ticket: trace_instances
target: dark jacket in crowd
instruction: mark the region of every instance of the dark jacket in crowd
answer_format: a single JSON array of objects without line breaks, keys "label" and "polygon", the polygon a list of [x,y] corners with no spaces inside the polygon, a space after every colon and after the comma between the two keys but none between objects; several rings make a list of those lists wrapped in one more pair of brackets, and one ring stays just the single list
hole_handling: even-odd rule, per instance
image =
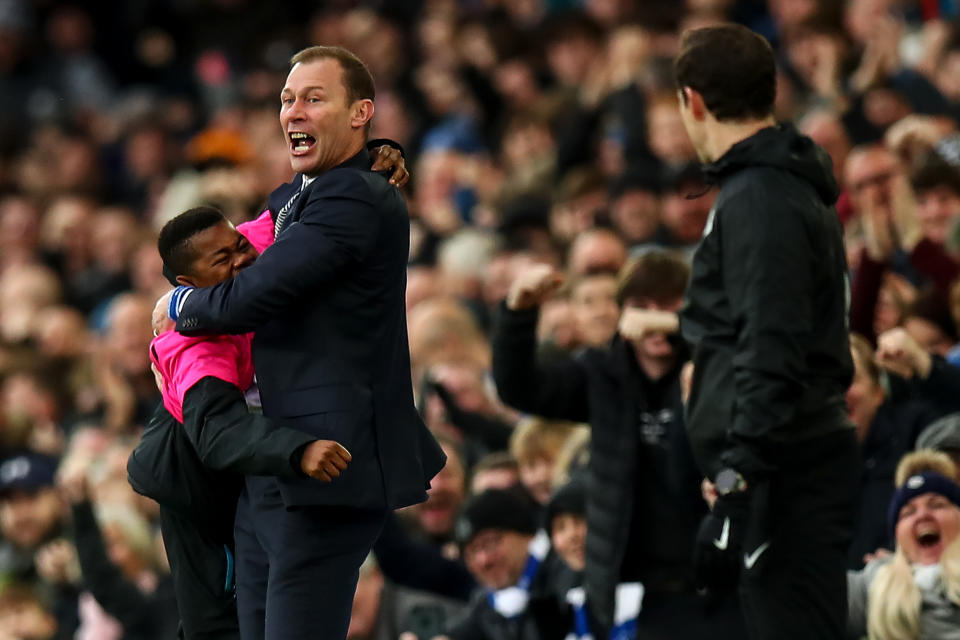
[{"label": "dark jacket in crowd", "polygon": [[846,322],[849,287],[840,221],[832,207],[839,193],[827,154],[788,124],[765,128],[737,144],[704,171],[709,181],[719,184],[720,190],[692,265],[691,279],[681,317],[681,333],[693,348],[695,370],[686,415],[692,448],[703,473],[712,479],[721,468],[729,465],[747,475],[763,470],[762,451],[769,444],[798,442],[849,428],[844,397],[853,375]]},{"label": "dark jacket in crowd", "polygon": [[699,519],[706,509],[699,492],[700,477],[694,464],[682,422],[678,369],[656,382],[649,380],[640,369],[630,345],[617,337],[608,348],[586,350],[572,358],[536,359],[537,310],[512,311],[502,307],[493,338],[495,380],[502,399],[517,409],[550,418],[589,422],[592,428],[588,483],[586,561],[584,585],[591,608],[600,624],[609,628],[613,620],[615,587],[619,582],[640,580],[648,590],[685,589],[692,575],[690,555]]},{"label": "dark jacket in crowd", "polygon": [[145,593],[123,575],[121,569],[112,563],[108,556],[100,528],[95,518],[92,506],[88,501],[73,505],[73,515],[76,548],[82,572],[84,586],[93,596],[102,609],[123,625],[125,640],[161,640],[176,637],[179,618],[171,580],[168,575],[162,575],[153,593]]},{"label": "dark jacket in crowd", "polygon": [[574,574],[552,550],[544,559],[532,581],[526,609],[516,617],[508,619],[494,609],[486,590],[478,590],[465,617],[455,624],[446,635],[452,640],[564,640],[573,626],[572,615],[563,613],[566,609],[564,597],[567,591],[574,586]]},{"label": "dark jacket in crowd", "polygon": [[929,406],[916,401],[898,402],[887,400],[879,408],[861,445],[862,464],[859,507],[853,541],[848,554],[848,569],[857,570],[863,568],[863,556],[880,548],[893,549],[887,517],[887,509],[894,491],[894,479],[896,467],[901,457],[912,450],[921,431],[935,419],[936,415]]}]

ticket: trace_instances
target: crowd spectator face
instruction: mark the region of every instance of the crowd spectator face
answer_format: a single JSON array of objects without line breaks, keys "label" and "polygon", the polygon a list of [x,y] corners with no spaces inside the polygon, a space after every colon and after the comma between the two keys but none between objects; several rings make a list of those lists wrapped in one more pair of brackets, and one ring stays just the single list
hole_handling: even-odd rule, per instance
[{"label": "crowd spectator face", "polygon": [[41,238],[46,250],[63,256],[67,263],[67,268],[73,270],[85,267],[90,259],[92,251],[91,236],[94,218],[94,207],[90,201],[76,196],[63,196],[53,201],[45,214],[41,231]]},{"label": "crowd spectator face", "polygon": [[924,236],[937,244],[945,245],[950,233],[960,218],[960,194],[945,184],[916,192],[916,215]]},{"label": "crowd spectator face", "polygon": [[15,490],[0,497],[0,532],[4,538],[20,549],[35,550],[59,529],[64,511],[64,504],[57,490],[53,487],[43,487],[32,491]]},{"label": "crowd spectator face", "polygon": [[936,85],[940,92],[949,100],[955,103],[960,102],[960,48],[954,48],[945,52],[938,64],[935,72],[934,79]]},{"label": "crowd spectator face", "polygon": [[92,250],[98,266],[109,273],[122,273],[127,269],[130,256],[133,250],[136,239],[137,225],[135,220],[128,210],[114,208],[106,208],[97,213],[94,220],[92,235]]},{"label": "crowd spectator face", "polygon": [[48,640],[54,637],[57,630],[57,622],[53,615],[45,609],[39,598],[25,587],[12,585],[6,587],[0,596],[0,630],[4,637],[13,640]]},{"label": "crowd spectator face", "polygon": [[381,600],[381,595],[384,585],[384,577],[371,556],[361,567],[352,607],[349,626],[346,637],[350,640],[368,638],[372,636],[378,620]]},{"label": "crowd spectator face", "polygon": [[422,530],[434,539],[442,539],[451,537],[455,520],[465,496],[466,484],[465,469],[459,453],[451,445],[447,444],[442,447],[447,457],[446,464],[431,481],[427,501],[414,507],[416,518]]},{"label": "crowd spectator face", "polygon": [[960,530],[960,509],[945,497],[935,493],[926,493],[913,498],[900,511],[895,530],[896,543],[911,564],[930,565],[938,563],[945,549],[955,541]]},{"label": "crowd spectator face", "polygon": [[[636,353],[641,360],[649,360],[661,362],[671,362],[675,356],[674,348],[665,332],[650,332],[635,344]],[[630,305],[641,309],[650,310],[676,312],[680,310],[683,300],[681,296],[672,300],[660,302],[652,300],[643,300],[636,302],[631,302]]]},{"label": "crowd spectator face", "polygon": [[[291,166],[295,172],[316,175],[341,163],[361,147],[365,136],[365,125],[373,115],[373,102],[367,98],[350,102],[344,80],[344,68],[336,58],[321,58],[316,60],[297,63],[291,70],[281,95],[280,123],[289,143]],[[307,134],[306,150],[301,150],[304,144],[289,137],[295,131]]]},{"label": "crowd spectator face", "polygon": [[540,306],[540,315],[538,320],[537,337],[539,343],[549,343],[563,350],[570,351],[579,345],[580,339],[573,307],[569,300],[560,298],[546,301]]},{"label": "crowd spectator face", "polygon": [[610,211],[611,220],[618,230],[630,244],[639,244],[652,238],[660,225],[660,199],[657,193],[651,190],[636,188],[630,188],[617,197],[611,202]]},{"label": "crowd spectator face", "polygon": [[848,156],[844,173],[845,183],[856,211],[861,212],[870,207],[879,207],[889,212],[892,208],[895,189],[905,186],[905,174],[896,156],[881,146],[872,146],[853,150]]},{"label": "crowd spectator face", "polygon": [[144,572],[149,570],[152,563],[153,543],[147,522],[129,505],[123,504],[104,503],[99,505],[98,513],[106,551],[110,561],[122,571],[128,580],[136,581]]},{"label": "crowd spectator face", "polygon": [[682,117],[679,111],[676,97],[672,95],[667,95],[654,100],[649,106],[647,116],[648,139],[652,151],[661,161],[670,165],[680,165],[696,159],[696,154],[690,140],[685,131]]},{"label": "crowd spectator face", "polygon": [[903,327],[912,338],[927,352],[944,358],[954,345],[954,340],[933,322],[918,316],[909,316],[903,322]]},{"label": "crowd spectator face", "polygon": [[520,424],[515,429],[510,441],[510,451],[517,463],[520,482],[526,490],[539,504],[544,505],[548,503],[552,494],[558,459],[570,437],[575,433],[575,428],[571,423],[534,419]]},{"label": "crowd spectator face", "polygon": [[406,310],[408,314],[420,302],[436,297],[441,291],[440,278],[435,268],[424,266],[413,266],[408,268],[406,294]]},{"label": "crowd spectator face", "polygon": [[[716,196],[715,191],[703,193],[703,185],[691,182],[682,184],[664,194],[662,200],[662,216],[664,224],[675,238],[684,244],[695,244],[700,240]],[[702,194],[697,197],[687,197],[692,194]]]},{"label": "crowd spectator face", "polygon": [[572,289],[570,299],[579,338],[586,346],[602,347],[610,341],[616,332],[620,311],[616,301],[617,284],[615,276],[609,273],[598,273],[600,274],[582,276]]},{"label": "crowd spectator face", "polygon": [[627,261],[627,248],[623,241],[615,234],[607,230],[600,229],[588,231],[579,235],[572,245],[569,252],[568,263],[569,270],[574,274],[586,274],[601,271],[617,272]]},{"label": "crowd spectator face", "polygon": [[879,335],[900,325],[903,320],[906,308],[916,295],[915,289],[903,278],[894,274],[888,274],[880,290],[874,320],[874,334]]},{"label": "crowd spectator face", "polygon": [[47,308],[37,314],[34,338],[39,350],[43,355],[55,358],[74,358],[82,356],[86,351],[88,344],[88,333],[83,315],[71,307],[61,306]]},{"label": "crowd spectator face", "polygon": [[468,569],[480,585],[487,589],[496,590],[505,588],[516,584],[522,574],[528,555],[528,548],[533,536],[513,531],[497,529],[485,529],[478,532],[464,547],[464,560]]},{"label": "crowd spectator face", "polygon": [[819,110],[805,117],[800,124],[800,130],[826,151],[831,157],[834,175],[839,185],[843,183],[843,170],[852,146],[850,139],[838,115],[832,112],[824,110]]},{"label": "crowd spectator face", "polygon": [[585,566],[585,550],[587,523],[585,518],[571,513],[560,513],[554,517],[551,526],[551,541],[553,547],[568,566],[575,571],[582,571]]},{"label": "crowd spectator face", "polygon": [[131,294],[123,294],[115,299],[110,306],[108,313],[107,331],[105,337],[105,345],[119,371],[128,376],[134,376],[150,373],[149,346],[152,339],[151,318],[153,303],[147,299]]},{"label": "crowd spectator face", "polygon": [[885,392],[879,378],[879,369],[873,361],[872,347],[860,336],[851,336],[851,352],[854,365],[854,375],[853,380],[846,393],[846,399],[849,417],[856,427],[857,437],[860,442],[864,441],[878,409],[885,400]]},{"label": "crowd spectator face", "polygon": [[29,336],[36,324],[37,315],[44,309],[58,303],[61,295],[60,285],[55,273],[47,268],[36,264],[12,265],[0,277],[0,337],[6,342],[11,344],[20,342]]},{"label": "crowd spectator face", "polygon": [[0,273],[8,264],[21,264],[29,261],[39,246],[39,227],[38,223],[39,215],[37,209],[28,198],[13,196],[8,196],[0,200]]}]

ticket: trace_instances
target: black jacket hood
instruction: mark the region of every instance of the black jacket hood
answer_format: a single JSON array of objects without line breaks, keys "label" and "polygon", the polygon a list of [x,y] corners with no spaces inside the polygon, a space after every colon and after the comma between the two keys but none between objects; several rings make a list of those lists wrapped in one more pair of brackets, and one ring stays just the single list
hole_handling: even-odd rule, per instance
[{"label": "black jacket hood", "polygon": [[827,206],[833,206],[839,195],[839,188],[833,174],[831,160],[828,154],[808,137],[799,133],[792,124],[785,123],[765,128],[733,146],[718,161],[704,166],[703,171],[707,181],[718,183],[739,170],[753,166],[770,166],[784,169],[793,173],[810,183]]}]

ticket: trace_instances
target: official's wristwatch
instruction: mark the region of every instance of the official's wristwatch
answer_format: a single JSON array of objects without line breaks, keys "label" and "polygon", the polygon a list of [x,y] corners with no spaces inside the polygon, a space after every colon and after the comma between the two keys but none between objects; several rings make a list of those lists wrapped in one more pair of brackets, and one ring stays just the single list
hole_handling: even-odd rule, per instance
[{"label": "official's wristwatch", "polygon": [[724,496],[744,491],[747,487],[747,482],[739,472],[734,469],[728,467],[719,471],[716,476],[714,483],[718,496]]}]

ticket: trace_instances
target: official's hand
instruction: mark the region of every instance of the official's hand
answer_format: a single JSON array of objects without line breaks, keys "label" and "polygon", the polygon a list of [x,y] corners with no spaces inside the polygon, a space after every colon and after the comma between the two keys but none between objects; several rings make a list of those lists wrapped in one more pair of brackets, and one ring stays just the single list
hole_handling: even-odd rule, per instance
[{"label": "official's hand", "polygon": [[720,595],[735,586],[740,571],[758,572],[763,570],[771,543],[771,528],[769,519],[770,483],[762,480],[744,491],[717,497],[712,509],[703,519],[697,534],[693,558],[696,584]]},{"label": "official's hand", "polygon": [[628,308],[622,312],[618,326],[619,333],[628,340],[640,340],[652,333],[676,333],[679,329],[679,319],[677,313],[668,311],[650,309]]},{"label": "official's hand", "polygon": [[910,379],[916,376],[924,380],[929,376],[932,366],[932,356],[924,350],[914,338],[902,328],[898,327],[885,332],[878,337],[876,356],[877,363],[882,367],[906,379]]},{"label": "official's hand", "polygon": [[398,187],[403,187],[409,180],[410,175],[405,166],[405,160],[399,150],[388,145],[384,145],[376,148],[376,155],[371,170],[374,171],[383,171],[393,169],[393,173],[389,179],[389,183]]},{"label": "official's hand", "polygon": [[330,482],[346,469],[352,457],[348,450],[337,442],[329,440],[317,440],[306,446],[301,459],[301,469],[306,475],[325,482]]},{"label": "official's hand", "polygon": [[732,496],[723,496],[716,499],[710,512],[704,516],[698,529],[693,556],[696,587],[706,589],[720,595],[734,588],[738,580],[743,536],[749,514],[749,501],[746,492]]},{"label": "official's hand", "polygon": [[168,314],[169,305],[173,290],[172,289],[160,297],[156,304],[152,313],[152,326],[154,335],[156,336],[173,328],[174,324]]},{"label": "official's hand", "polygon": [[527,268],[516,277],[509,290],[506,302],[508,308],[515,311],[533,308],[539,306],[548,296],[559,288],[564,280],[563,275],[552,266],[545,264],[536,264]]}]

